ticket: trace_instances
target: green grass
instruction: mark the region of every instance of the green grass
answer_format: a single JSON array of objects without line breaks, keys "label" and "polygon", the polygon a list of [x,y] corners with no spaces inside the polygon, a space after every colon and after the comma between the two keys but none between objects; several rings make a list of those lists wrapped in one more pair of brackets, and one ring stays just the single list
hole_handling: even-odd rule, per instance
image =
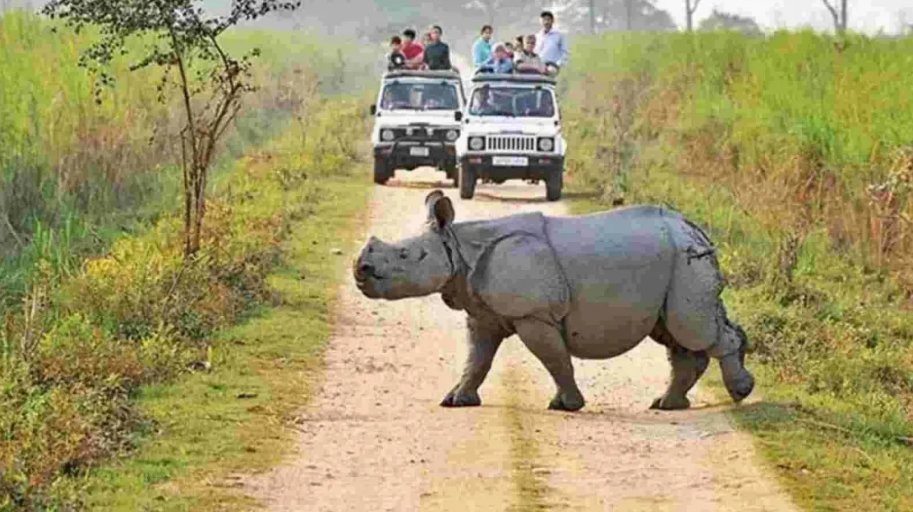
[{"label": "green grass", "polygon": [[[110,69],[117,85],[105,91],[96,105],[92,74],[77,65],[80,54],[97,37],[90,28],[78,35],[61,25],[22,10],[0,14],[0,268],[0,316],[18,303],[36,276],[36,262],[44,260],[55,273],[63,275],[75,272],[83,258],[101,253],[118,237],[142,232],[180,204],[179,152],[176,142],[180,128],[180,108],[174,96],[164,103],[157,101],[160,71],[152,68],[129,73],[130,57],[117,58]],[[301,106],[315,95],[335,96],[361,93],[373,67],[360,48],[337,41],[331,42],[299,32],[275,32],[239,29],[224,35],[227,49],[241,53],[256,47],[263,51],[253,66],[254,81],[260,89],[245,99],[245,108],[226,136],[213,176],[224,174],[236,159],[277,135],[304,113]],[[128,49],[139,49],[142,41],[129,41]]]},{"label": "green grass", "polygon": [[185,377],[176,383],[145,387],[138,398],[140,410],[153,426],[155,435],[147,435],[138,451],[124,461],[91,472],[89,507],[129,511],[150,509],[177,510],[231,510],[252,505],[231,486],[230,475],[265,468],[278,462],[289,449],[295,433],[289,426],[295,412],[306,402],[331,326],[331,309],[344,264],[330,249],[348,247],[360,227],[359,221],[370,181],[353,177],[329,180],[316,186],[310,197],[310,212],[298,221],[283,248],[283,261],[268,281],[277,294],[276,304],[262,307],[247,321],[220,334],[213,350],[212,371]]},{"label": "green grass", "polygon": [[[899,440],[913,434],[913,283],[910,279],[913,226],[900,219],[911,214],[909,131],[913,118],[907,106],[909,94],[895,88],[913,85],[900,71],[909,61],[910,39],[880,40],[851,35],[845,48],[824,35],[781,32],[767,38],[748,38],[732,34],[606,36],[579,44],[574,68],[564,80],[566,128],[571,140],[569,187],[595,198],[573,205],[578,212],[607,208],[614,202],[667,204],[706,227],[719,248],[721,264],[729,283],[723,297],[735,319],[745,327],[753,346],[748,362],[757,374],[762,404],[736,410],[735,421],[755,434],[760,448],[800,503],[814,510],[910,510],[913,506],[913,449]],[[882,185],[886,195],[876,197],[867,192],[867,185]]]},{"label": "green grass", "polygon": [[[128,456],[154,438],[162,428],[138,404],[137,397],[158,386],[186,378],[187,369],[231,354],[231,342],[217,343],[219,334],[268,301],[274,292],[266,276],[274,269],[291,226],[309,218],[322,204],[321,192],[337,197],[327,183],[352,178],[351,169],[363,157],[357,141],[363,140],[365,108],[356,97],[321,93],[322,72],[289,56],[276,76],[261,68],[261,83],[274,84],[281,95],[264,93],[235,130],[251,132],[233,139],[242,143],[229,151],[244,151],[248,156],[213,176],[204,226],[204,247],[192,261],[182,259],[180,247],[180,215],[177,208],[164,206],[147,220],[139,219],[136,208],[111,206],[112,218],[92,219],[89,211],[68,210],[66,222],[36,220],[33,234],[4,265],[3,277],[18,273],[0,295],[1,303],[21,305],[5,308],[0,336],[0,456],[0,509],[67,509],[85,506],[87,472],[113,457]],[[90,185],[105,190],[118,184],[94,176]],[[39,34],[48,28],[43,22],[22,16]],[[152,464],[144,479],[162,478],[164,474]],[[347,67],[327,71],[336,80],[344,80]],[[40,210],[52,197],[35,197],[34,206]],[[262,151],[253,148],[282,130]],[[35,49],[24,43],[14,47],[27,53]],[[108,238],[100,231],[127,231]],[[12,18],[0,19],[4,30]],[[262,34],[239,44],[259,40]]]}]

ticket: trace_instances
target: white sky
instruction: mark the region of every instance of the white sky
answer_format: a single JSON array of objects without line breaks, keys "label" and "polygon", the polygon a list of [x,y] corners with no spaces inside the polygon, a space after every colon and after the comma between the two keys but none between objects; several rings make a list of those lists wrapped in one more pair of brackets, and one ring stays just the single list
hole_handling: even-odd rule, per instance
[{"label": "white sky", "polygon": [[[753,17],[764,29],[793,28],[809,25],[818,29],[827,29],[833,26],[831,17],[821,0],[702,0],[696,15],[696,21],[702,19],[711,13],[714,6],[720,10]],[[913,24],[913,3],[909,0],[849,0],[849,18],[851,29],[872,33],[883,27],[885,32],[893,33],[899,29],[901,19]],[[657,6],[670,12],[675,20],[680,26],[684,26],[684,0],[654,0]]]}]

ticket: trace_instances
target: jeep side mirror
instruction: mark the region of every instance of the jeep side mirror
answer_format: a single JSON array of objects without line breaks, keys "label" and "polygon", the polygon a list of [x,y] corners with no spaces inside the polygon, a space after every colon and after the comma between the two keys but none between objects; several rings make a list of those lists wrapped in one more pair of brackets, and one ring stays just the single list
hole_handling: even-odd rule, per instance
[{"label": "jeep side mirror", "polygon": [[370,107],[370,113],[372,116],[376,115],[377,111],[377,107],[376,104],[372,104]]},{"label": "jeep side mirror", "polygon": [[454,114],[454,119],[458,122],[462,121],[463,117],[463,113],[460,111],[455,111]]}]

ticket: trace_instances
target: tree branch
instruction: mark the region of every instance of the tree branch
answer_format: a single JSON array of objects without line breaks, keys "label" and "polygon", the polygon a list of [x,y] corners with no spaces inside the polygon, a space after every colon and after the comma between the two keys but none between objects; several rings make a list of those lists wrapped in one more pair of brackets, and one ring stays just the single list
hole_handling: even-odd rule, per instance
[{"label": "tree branch", "polygon": [[832,17],[835,28],[838,32],[842,29],[841,17],[836,5],[831,3],[830,0],[821,0],[824,5],[830,13]]}]

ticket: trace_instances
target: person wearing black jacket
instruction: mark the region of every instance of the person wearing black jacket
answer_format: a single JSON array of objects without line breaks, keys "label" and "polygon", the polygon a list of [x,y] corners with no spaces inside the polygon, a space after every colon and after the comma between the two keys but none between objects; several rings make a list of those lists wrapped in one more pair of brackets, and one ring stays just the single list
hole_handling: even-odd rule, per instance
[{"label": "person wearing black jacket", "polygon": [[425,47],[424,60],[427,69],[432,70],[451,70],[452,66],[450,58],[450,50],[448,45],[441,40],[442,34],[442,28],[437,25],[433,25],[430,31],[431,43]]}]

